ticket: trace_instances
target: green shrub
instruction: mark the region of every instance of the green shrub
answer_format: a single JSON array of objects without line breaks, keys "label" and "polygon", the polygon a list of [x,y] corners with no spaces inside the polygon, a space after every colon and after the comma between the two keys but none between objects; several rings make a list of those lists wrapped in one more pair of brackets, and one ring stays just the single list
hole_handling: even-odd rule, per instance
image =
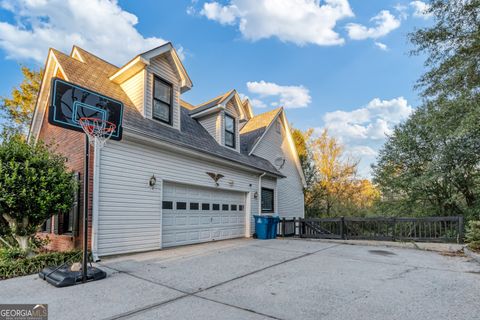
[{"label": "green shrub", "polygon": [[4,248],[0,249],[0,263],[6,262],[5,263],[20,259],[23,259],[27,257],[27,252],[17,247],[13,247],[11,248]]},{"label": "green shrub", "polygon": [[[81,251],[58,252],[42,253],[32,257],[21,257],[21,255],[15,255],[15,250],[11,250],[8,254],[4,252],[0,253],[0,279],[6,279],[21,276],[37,273],[47,266],[58,266],[66,262],[75,262],[81,260]],[[8,261],[6,257],[11,258]]]},{"label": "green shrub", "polygon": [[466,242],[468,243],[468,247],[473,250],[478,251],[480,251],[480,221],[470,221],[470,222],[467,229],[466,238]]}]

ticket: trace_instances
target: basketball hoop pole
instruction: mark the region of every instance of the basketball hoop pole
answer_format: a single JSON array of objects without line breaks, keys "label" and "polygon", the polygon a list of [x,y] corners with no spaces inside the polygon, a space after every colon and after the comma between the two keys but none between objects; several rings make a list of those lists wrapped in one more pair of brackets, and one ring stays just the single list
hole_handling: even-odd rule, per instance
[{"label": "basketball hoop pole", "polygon": [[83,192],[84,196],[83,215],[84,220],[83,223],[83,250],[82,273],[82,281],[84,284],[87,280],[88,256],[88,202],[89,196],[88,192],[89,176],[89,167],[90,149],[89,136],[85,133],[85,152],[84,175],[84,181]]}]

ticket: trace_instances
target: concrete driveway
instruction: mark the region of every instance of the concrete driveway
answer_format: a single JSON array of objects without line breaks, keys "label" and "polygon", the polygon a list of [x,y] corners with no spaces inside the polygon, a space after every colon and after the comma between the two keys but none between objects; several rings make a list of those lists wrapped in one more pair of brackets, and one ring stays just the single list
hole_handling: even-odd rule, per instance
[{"label": "concrete driveway", "polygon": [[104,259],[101,264],[109,274],[107,279],[73,287],[58,289],[33,276],[0,281],[0,303],[49,303],[49,319],[297,319],[433,319],[480,319],[480,266],[466,258],[444,256],[437,253],[406,249],[348,245],[314,241],[292,240],[251,240],[243,239],[191,246],[161,251]]}]

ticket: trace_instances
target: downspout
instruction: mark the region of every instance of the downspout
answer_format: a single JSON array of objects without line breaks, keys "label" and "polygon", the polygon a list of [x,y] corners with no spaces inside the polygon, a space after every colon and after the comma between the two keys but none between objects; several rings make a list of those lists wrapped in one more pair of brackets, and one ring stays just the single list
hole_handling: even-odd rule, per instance
[{"label": "downspout", "polygon": [[97,142],[95,140],[94,151],[94,166],[93,179],[92,202],[92,229],[91,233],[92,241],[92,253],[93,261],[97,262],[101,260],[98,256],[98,232],[99,202],[99,188],[100,166],[100,150],[102,149],[97,146]]},{"label": "downspout", "polygon": [[266,172],[263,172],[263,173],[259,175],[258,192],[258,215],[261,215],[261,187],[262,177],[266,175]]}]

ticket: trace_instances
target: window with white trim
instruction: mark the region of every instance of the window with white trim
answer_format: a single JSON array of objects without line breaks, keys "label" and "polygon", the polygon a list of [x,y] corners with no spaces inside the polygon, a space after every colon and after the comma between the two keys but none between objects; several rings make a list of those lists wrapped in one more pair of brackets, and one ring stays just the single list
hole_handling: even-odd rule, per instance
[{"label": "window with white trim", "polygon": [[160,121],[172,125],[173,101],[173,88],[172,84],[166,81],[155,76],[154,78],[153,111],[153,118]]},{"label": "window with white trim", "polygon": [[273,213],[274,211],[274,189],[262,188],[261,191],[261,207],[262,213]]},{"label": "window with white trim", "polygon": [[225,145],[232,148],[235,148],[235,142],[236,144],[235,137],[235,118],[229,115],[225,114]]}]

